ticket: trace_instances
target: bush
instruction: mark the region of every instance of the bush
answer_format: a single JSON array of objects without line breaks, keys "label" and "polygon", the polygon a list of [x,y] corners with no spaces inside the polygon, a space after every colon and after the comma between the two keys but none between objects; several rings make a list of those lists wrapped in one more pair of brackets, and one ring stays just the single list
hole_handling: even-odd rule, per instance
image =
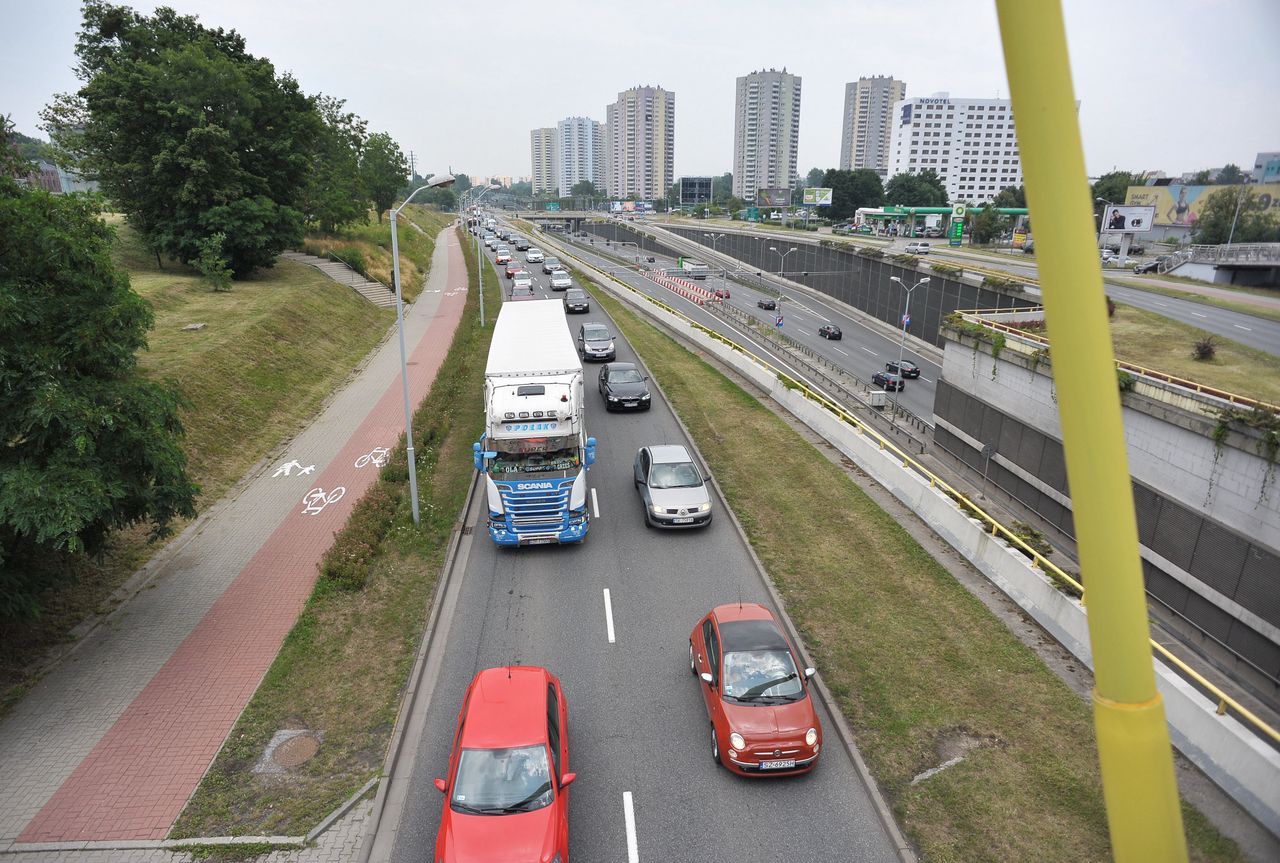
[{"label": "bush", "polygon": [[957,278],[963,275],[964,271],[962,267],[953,266],[939,263],[931,263],[930,267],[932,271],[950,277]]},{"label": "bush", "polygon": [[[1050,557],[1053,551],[1052,547],[1045,538],[1044,534],[1027,523],[1020,521],[1013,521],[1010,527],[1010,531],[1032,549],[1046,559]],[[1014,545],[1016,549],[1025,556],[1031,558],[1024,548]]]},{"label": "bush", "polygon": [[1195,342],[1193,348],[1193,358],[1199,361],[1204,361],[1213,360],[1216,355],[1216,344],[1213,335],[1207,335]]},{"label": "bush", "polygon": [[1114,318],[1116,310],[1116,304],[1110,297],[1106,297],[1107,315],[1109,319]]},{"label": "bush", "polygon": [[366,278],[369,278],[367,263],[363,252],[360,248],[353,246],[347,246],[334,250],[330,250],[329,255],[346,264]]}]

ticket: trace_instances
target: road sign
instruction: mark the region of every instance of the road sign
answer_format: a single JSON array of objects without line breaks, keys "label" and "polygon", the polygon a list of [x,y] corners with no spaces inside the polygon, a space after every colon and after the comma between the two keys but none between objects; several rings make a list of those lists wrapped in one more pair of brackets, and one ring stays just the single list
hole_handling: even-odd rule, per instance
[{"label": "road sign", "polygon": [[776,317],[775,326],[779,328],[784,327],[784,318],[781,314]]},{"label": "road sign", "polygon": [[957,219],[963,219],[966,213],[966,205],[962,204],[957,204],[953,206],[952,218]]},{"label": "road sign", "polygon": [[903,315],[901,321],[902,321],[901,326],[905,329],[909,327],[911,320],[910,315]]},{"label": "road sign", "polygon": [[545,205],[545,211],[560,211],[560,202],[547,202]]}]

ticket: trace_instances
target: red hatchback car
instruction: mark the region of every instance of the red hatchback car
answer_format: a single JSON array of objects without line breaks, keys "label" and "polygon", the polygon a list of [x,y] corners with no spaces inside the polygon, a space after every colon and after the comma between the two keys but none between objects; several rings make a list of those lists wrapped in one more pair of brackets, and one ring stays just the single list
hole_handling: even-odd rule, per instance
[{"label": "red hatchback car", "polygon": [[816,671],[811,668],[800,669],[796,653],[769,610],[756,603],[719,605],[697,624],[690,637],[690,665],[692,673],[700,678],[703,697],[711,722],[711,748],[713,759],[735,773],[751,776],[796,774],[814,768],[822,744],[822,731],[809,692],[809,680]]},{"label": "red hatchback car", "polygon": [[559,679],[541,667],[512,666],[482,670],[470,684],[459,715],[447,779],[435,779],[435,786],[446,796],[433,860],[454,863],[469,861],[536,861],[540,863],[569,863],[568,786],[577,776],[569,771],[567,711]]}]

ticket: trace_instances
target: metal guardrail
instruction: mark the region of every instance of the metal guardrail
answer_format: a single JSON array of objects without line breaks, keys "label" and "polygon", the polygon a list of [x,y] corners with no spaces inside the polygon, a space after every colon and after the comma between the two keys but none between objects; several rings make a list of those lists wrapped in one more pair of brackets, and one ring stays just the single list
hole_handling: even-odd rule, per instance
[{"label": "metal guardrail", "polygon": [[[1238,405],[1255,410],[1280,414],[1280,406],[1236,394],[1200,383],[1119,360],[1114,362],[1118,369],[1136,374],[1226,401],[1233,405]],[[1048,347],[1051,341],[1046,336],[983,318],[983,314],[1008,314],[1007,310],[969,310],[956,312],[967,321]],[[1042,306],[1017,310],[1023,312],[1043,312]]]},{"label": "metal guardrail", "polygon": [[[888,451],[900,460],[904,469],[912,470],[928,481],[931,488],[938,489],[953,500],[960,509],[983,523],[990,534],[1016,547],[1024,554],[1061,589],[1068,589],[1078,596],[1082,605],[1087,603],[1086,587],[1038,552],[962,493],[840,405],[778,368],[766,358],[758,355],[724,335],[701,324],[673,307],[653,298],[614,278],[613,283],[681,320],[694,329],[744,355],[802,393],[805,397],[829,410],[858,433],[871,437],[882,451]],[[1280,747],[1280,732],[1237,701],[1153,639],[1149,639],[1151,648],[1209,696],[1217,701],[1216,714],[1220,716],[1230,713],[1243,720],[1260,735]],[[579,262],[587,266],[592,266],[579,258]]]},{"label": "metal guardrail", "polygon": [[1189,260],[1199,263],[1252,263],[1280,265],[1280,243],[1237,243],[1219,245],[1193,244],[1187,249]]}]

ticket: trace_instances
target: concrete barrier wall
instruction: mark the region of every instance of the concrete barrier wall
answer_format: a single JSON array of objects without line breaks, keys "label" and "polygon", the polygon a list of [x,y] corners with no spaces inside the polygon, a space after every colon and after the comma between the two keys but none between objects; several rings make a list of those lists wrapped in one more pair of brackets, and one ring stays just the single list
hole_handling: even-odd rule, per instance
[{"label": "concrete barrier wall", "polygon": [[[616,297],[713,355],[769,393],[772,398],[837,448],[919,516],[1077,658],[1092,668],[1086,613],[1078,600],[1058,590],[1046,574],[1031,566],[1027,558],[987,532],[980,521],[969,518],[958,506],[869,434],[862,433],[799,391],[786,388],[770,369],[629,290],[611,290]],[[1233,716],[1217,716],[1215,704],[1153,658],[1174,745],[1271,832],[1280,837],[1280,754],[1259,740]],[[607,286],[612,282],[608,277],[579,261],[579,267]]]}]

